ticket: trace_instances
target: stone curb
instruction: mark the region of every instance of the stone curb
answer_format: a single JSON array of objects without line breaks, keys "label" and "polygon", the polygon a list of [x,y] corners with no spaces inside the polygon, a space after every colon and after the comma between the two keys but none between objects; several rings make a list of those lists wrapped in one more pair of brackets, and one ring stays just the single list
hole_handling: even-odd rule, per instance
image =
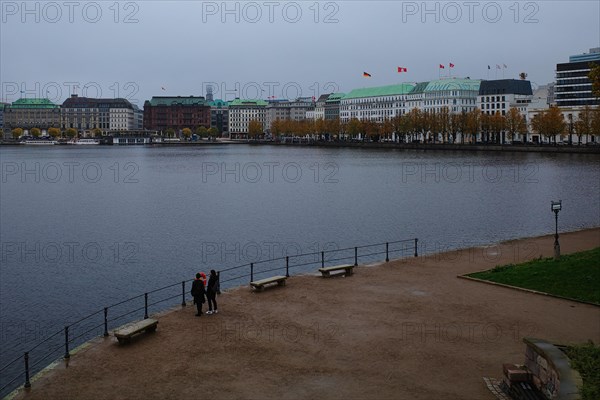
[{"label": "stone curb", "polygon": [[485,280],[464,275],[457,275],[457,278],[493,285],[498,286],[529,293],[546,296],[579,303],[593,306],[600,307],[600,304],[586,301],[584,300],[579,300],[571,298],[539,291],[534,290],[501,283]]}]

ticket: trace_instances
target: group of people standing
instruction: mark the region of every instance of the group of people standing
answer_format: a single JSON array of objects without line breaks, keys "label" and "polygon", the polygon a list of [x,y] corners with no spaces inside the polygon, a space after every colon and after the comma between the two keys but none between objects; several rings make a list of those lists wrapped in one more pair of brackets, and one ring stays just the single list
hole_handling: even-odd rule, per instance
[{"label": "group of people standing", "polygon": [[202,316],[202,306],[208,298],[208,304],[209,310],[205,313],[209,315],[218,313],[216,298],[216,295],[220,292],[219,277],[215,270],[211,270],[207,284],[206,279],[206,275],[203,273],[197,273],[191,289],[191,295],[193,296],[197,309],[196,316]]}]

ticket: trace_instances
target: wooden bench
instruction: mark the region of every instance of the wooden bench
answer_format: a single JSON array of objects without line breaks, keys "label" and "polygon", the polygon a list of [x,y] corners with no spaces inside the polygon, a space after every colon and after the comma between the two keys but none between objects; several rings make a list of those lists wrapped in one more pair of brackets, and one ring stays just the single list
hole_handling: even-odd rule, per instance
[{"label": "wooden bench", "polygon": [[128,343],[133,336],[144,331],[147,332],[152,332],[156,331],[158,322],[157,320],[148,318],[134,323],[128,324],[114,331],[114,336],[118,339],[119,343]]},{"label": "wooden bench", "polygon": [[[323,277],[330,277],[332,272],[338,271],[342,271],[343,269],[345,276],[349,276],[353,274],[353,271],[354,265],[348,265],[350,264],[346,265],[341,265],[333,266],[329,267],[319,268],[319,270],[322,274]],[[337,275],[341,275],[343,274],[339,274]]]},{"label": "wooden bench", "polygon": [[256,281],[250,282],[250,285],[255,289],[261,292],[264,288],[264,286],[272,283],[276,283],[280,286],[284,286],[287,278],[286,276],[276,276],[272,277]]}]

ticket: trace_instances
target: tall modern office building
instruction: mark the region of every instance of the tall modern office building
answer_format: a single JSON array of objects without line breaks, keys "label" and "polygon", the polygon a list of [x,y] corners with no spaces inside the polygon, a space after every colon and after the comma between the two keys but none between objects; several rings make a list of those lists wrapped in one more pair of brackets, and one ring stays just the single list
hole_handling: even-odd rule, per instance
[{"label": "tall modern office building", "polygon": [[563,63],[557,64],[556,71],[556,83],[554,91],[556,104],[560,107],[576,107],[600,105],[600,98],[592,96],[592,84],[588,76],[591,69],[591,64],[596,64],[600,65],[600,48],[594,48],[588,53],[570,56],[568,63]]}]

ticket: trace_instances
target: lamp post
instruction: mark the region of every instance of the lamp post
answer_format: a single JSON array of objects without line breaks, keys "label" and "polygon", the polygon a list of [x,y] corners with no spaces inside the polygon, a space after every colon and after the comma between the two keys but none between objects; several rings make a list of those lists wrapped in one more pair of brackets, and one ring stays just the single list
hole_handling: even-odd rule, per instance
[{"label": "lamp post", "polygon": [[562,207],[562,205],[561,200],[557,201],[551,201],[551,209],[555,214],[555,231],[554,252],[554,256],[555,260],[558,260],[560,256],[560,246],[558,238],[558,214]]}]

